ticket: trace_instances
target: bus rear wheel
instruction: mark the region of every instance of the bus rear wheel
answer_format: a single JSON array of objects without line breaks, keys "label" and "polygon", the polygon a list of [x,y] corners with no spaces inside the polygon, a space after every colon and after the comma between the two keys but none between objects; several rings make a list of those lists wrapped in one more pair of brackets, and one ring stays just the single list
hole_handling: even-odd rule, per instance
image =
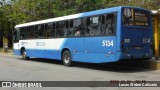
[{"label": "bus rear wheel", "polygon": [[71,66],[72,62],[72,59],[71,54],[69,50],[65,50],[63,53],[62,58],[63,64],[66,66]]},{"label": "bus rear wheel", "polygon": [[29,58],[29,56],[28,58],[25,50],[22,50],[22,59],[24,60],[28,60]]}]

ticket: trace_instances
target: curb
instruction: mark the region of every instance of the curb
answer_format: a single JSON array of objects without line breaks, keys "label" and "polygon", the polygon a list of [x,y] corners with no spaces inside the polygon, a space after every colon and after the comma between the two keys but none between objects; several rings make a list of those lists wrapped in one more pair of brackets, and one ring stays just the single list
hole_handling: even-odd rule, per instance
[{"label": "curb", "polygon": [[150,68],[156,70],[160,69],[160,61],[151,61],[149,64]]}]

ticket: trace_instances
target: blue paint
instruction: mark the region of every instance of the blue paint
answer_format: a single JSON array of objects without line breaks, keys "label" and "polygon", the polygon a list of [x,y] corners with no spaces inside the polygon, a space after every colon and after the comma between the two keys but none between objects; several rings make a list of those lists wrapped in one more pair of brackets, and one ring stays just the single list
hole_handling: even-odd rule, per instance
[{"label": "blue paint", "polygon": [[65,43],[66,43],[67,39],[65,38],[61,46],[60,45],[60,50],[62,50]]},{"label": "blue paint", "polygon": [[21,55],[20,50],[18,49],[14,49],[13,51],[14,55]]}]

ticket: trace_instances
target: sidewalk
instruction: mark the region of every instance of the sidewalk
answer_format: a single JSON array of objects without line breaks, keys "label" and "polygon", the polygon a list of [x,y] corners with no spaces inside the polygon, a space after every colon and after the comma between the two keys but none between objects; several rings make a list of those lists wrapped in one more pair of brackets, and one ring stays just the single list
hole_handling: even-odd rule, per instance
[{"label": "sidewalk", "polygon": [[0,54],[11,55],[13,55],[13,50],[12,49],[8,49],[8,51],[7,52],[3,52],[3,50],[4,49],[0,48]]}]

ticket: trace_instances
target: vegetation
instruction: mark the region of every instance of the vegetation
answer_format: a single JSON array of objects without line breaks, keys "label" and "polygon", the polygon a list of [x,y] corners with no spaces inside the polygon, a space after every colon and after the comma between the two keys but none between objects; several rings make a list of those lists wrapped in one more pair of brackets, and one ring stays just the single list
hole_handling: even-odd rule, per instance
[{"label": "vegetation", "polygon": [[4,36],[8,37],[10,42],[9,45],[11,48],[12,37],[12,33],[13,27],[17,24],[19,24],[33,21],[56,17],[63,16],[71,14],[89,11],[98,9],[124,5],[140,7],[145,8],[152,10],[156,10],[160,8],[160,1],[158,0],[0,0],[0,46],[2,46],[2,37]]}]

